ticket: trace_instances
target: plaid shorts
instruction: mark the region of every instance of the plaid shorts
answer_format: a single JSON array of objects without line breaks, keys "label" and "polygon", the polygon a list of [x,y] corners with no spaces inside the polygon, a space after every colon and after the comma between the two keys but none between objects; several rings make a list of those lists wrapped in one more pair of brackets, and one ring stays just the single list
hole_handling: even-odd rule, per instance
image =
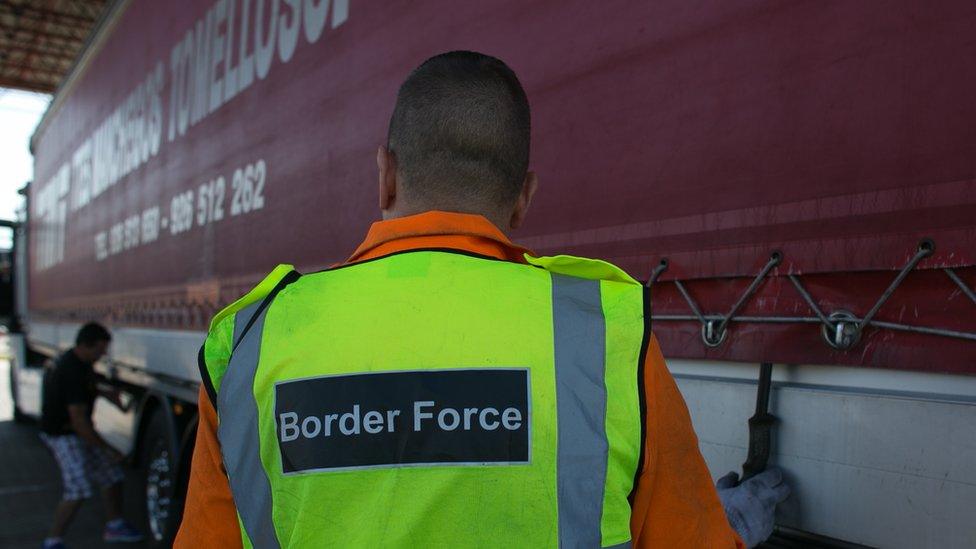
[{"label": "plaid shorts", "polygon": [[41,433],[40,437],[53,453],[61,471],[63,486],[63,500],[76,500],[89,498],[92,494],[92,482],[101,487],[108,486],[124,480],[124,473],[121,467],[113,462],[108,452],[102,448],[90,446],[74,434],[57,436]]}]

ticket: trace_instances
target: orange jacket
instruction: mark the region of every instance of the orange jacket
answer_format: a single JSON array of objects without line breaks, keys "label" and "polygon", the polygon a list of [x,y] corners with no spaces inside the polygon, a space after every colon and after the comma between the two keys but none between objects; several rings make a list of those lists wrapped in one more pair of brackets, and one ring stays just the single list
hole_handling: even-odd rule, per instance
[{"label": "orange jacket", "polygon": [[[700,451],[686,406],[665,364],[656,339],[652,335],[647,354],[644,379],[647,405],[645,462],[632,503],[631,529],[635,548],[701,548],[745,547],[728,523]],[[176,548],[214,547],[241,547],[240,530],[216,435],[217,413],[202,388],[199,399],[199,422],[182,525],[175,542]],[[352,263],[408,249],[427,248],[446,248],[464,250],[515,262],[524,262],[522,255],[527,250],[511,243],[494,225],[481,216],[440,212],[429,213],[374,223],[365,240],[346,263]]]}]

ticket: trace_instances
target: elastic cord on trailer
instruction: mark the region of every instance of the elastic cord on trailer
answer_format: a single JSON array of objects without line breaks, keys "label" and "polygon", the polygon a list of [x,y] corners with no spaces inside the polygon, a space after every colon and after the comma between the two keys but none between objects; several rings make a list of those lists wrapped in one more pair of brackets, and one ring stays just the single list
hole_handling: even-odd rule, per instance
[{"label": "elastic cord on trailer", "polygon": [[[709,347],[719,347],[726,339],[732,322],[788,324],[797,323],[820,324],[824,341],[834,349],[848,350],[856,346],[868,325],[882,329],[931,335],[976,341],[976,333],[941,328],[875,320],[878,312],[921,261],[935,252],[935,243],[929,239],[923,239],[918,245],[913,255],[869,310],[861,317],[848,310],[840,309],[827,314],[821,309],[816,300],[804,286],[798,276],[791,274],[786,275],[797,291],[816,316],[738,316],[738,312],[749,302],[772,270],[783,261],[782,252],[774,251],[765,265],[727,313],[723,315],[704,313],[681,280],[672,281],[687,303],[692,315],[673,314],[654,315],[655,321],[680,321],[697,320],[701,325],[701,336],[704,344]],[[976,305],[976,293],[950,268],[941,269],[967,297]],[[648,284],[655,284],[670,264],[665,257],[653,271]]]}]

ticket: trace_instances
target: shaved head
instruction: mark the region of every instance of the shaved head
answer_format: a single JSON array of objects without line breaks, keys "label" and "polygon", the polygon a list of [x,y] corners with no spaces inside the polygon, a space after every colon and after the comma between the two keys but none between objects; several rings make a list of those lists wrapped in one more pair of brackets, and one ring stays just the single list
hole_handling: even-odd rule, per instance
[{"label": "shaved head", "polygon": [[455,51],[431,57],[413,71],[399,89],[396,106],[390,122],[387,148],[396,159],[396,170],[404,189],[415,199],[438,209],[503,208],[515,202],[521,191],[528,171],[530,138],[530,111],[526,95],[515,73],[499,59],[475,52]]}]

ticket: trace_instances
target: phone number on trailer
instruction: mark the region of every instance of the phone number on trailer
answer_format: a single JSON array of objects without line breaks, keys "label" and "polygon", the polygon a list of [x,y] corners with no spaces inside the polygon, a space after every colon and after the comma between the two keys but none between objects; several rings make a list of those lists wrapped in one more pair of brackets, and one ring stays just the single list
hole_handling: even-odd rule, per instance
[{"label": "phone number on trailer", "polygon": [[158,240],[162,231],[175,236],[191,230],[194,226],[201,227],[218,222],[227,217],[234,217],[262,209],[265,205],[264,189],[267,177],[267,165],[263,159],[234,170],[229,187],[225,176],[218,176],[192,189],[173,196],[169,204],[168,215],[161,215],[160,206],[152,206],[113,225],[109,230],[98,232],[95,236],[96,259],[100,261],[117,254]]}]

